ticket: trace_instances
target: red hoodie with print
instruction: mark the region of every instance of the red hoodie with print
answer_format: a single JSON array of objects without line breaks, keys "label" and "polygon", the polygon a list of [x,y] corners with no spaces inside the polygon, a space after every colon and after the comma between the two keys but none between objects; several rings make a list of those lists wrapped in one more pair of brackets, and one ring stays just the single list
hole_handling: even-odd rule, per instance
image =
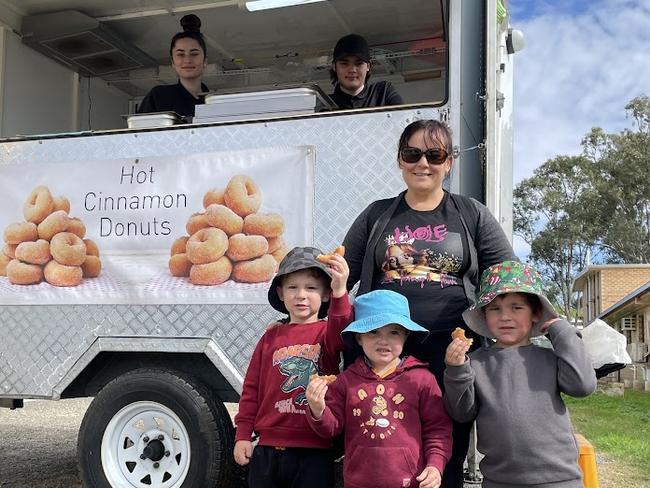
[{"label": "red hoodie with print", "polygon": [[420,484],[415,478],[428,466],[436,467],[441,474],[451,454],[452,440],[451,435],[452,425],[443,405],[441,390],[426,364],[412,357],[404,358],[394,373],[380,379],[361,357],[329,386],[326,396],[326,408],[320,420],[307,416],[309,423],[318,434],[326,438],[333,437],[345,430],[345,449],[344,480],[346,488],[378,488],[416,487]]},{"label": "red hoodie with print", "polygon": [[257,344],[246,373],[239,405],[239,411],[235,418],[236,428],[236,440],[252,440],[253,431],[259,434],[259,445],[285,447],[330,448],[332,442],[313,433],[306,420],[308,408],[305,392],[311,375],[319,373],[328,375],[339,373],[339,353],[345,348],[340,333],[353,319],[353,311],[347,293],[339,298],[331,297],[327,320],[304,324],[278,323],[270,326]]}]

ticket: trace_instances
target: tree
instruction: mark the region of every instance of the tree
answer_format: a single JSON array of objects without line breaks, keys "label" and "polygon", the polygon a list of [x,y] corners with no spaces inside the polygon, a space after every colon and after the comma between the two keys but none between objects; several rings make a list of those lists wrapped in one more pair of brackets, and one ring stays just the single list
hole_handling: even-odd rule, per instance
[{"label": "tree", "polygon": [[576,274],[586,267],[589,255],[599,256],[604,262],[649,263],[650,259],[650,97],[642,96],[631,100],[626,109],[634,120],[634,130],[627,129],[618,134],[608,134],[599,128],[593,128],[582,141],[583,151],[582,156],[559,156],[547,161],[534,172],[533,176],[519,183],[514,190],[514,231],[531,246],[529,259],[549,281],[553,300],[567,317],[575,316],[575,304],[571,287]]},{"label": "tree", "polygon": [[598,236],[598,212],[599,206],[594,204],[598,197],[592,184],[594,168],[589,159],[583,156],[559,156],[546,162],[535,171],[532,177],[522,181],[514,190],[514,225],[515,233],[524,239],[531,247],[529,259],[552,286],[549,291],[555,292],[550,297],[568,318],[575,317],[575,303],[571,289],[574,276],[586,265],[588,255],[595,246]]},{"label": "tree", "polygon": [[650,263],[650,97],[636,97],[625,108],[635,121],[637,131],[626,129],[619,134],[607,135],[600,129],[592,129],[591,133],[582,141],[586,154],[595,155],[594,164],[598,167],[599,177],[594,181],[594,185],[601,198],[601,207],[607,212],[603,212],[603,231],[600,244],[610,261],[633,263]]}]

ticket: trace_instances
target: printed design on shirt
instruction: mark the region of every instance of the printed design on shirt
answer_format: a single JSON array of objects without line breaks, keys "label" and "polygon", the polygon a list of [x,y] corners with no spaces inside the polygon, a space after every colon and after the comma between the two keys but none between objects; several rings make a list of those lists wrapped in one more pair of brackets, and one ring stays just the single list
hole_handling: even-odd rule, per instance
[{"label": "printed design on shirt", "polygon": [[459,234],[454,232],[450,233],[445,224],[435,226],[427,225],[412,230],[408,224],[403,229],[396,227],[392,234],[387,235],[384,240],[387,246],[381,268],[384,274],[382,282],[387,283],[399,282],[401,284],[408,282],[420,283],[422,287],[427,283],[438,283],[441,287],[463,284],[456,274],[460,271],[462,264],[462,257],[449,252],[447,248],[452,247],[458,250],[462,250],[462,242]]},{"label": "printed design on shirt", "polygon": [[386,387],[383,382],[368,388],[359,388],[357,391],[357,399],[353,402],[352,415],[360,419],[359,426],[363,435],[373,439],[383,440],[389,438],[399,427],[401,422],[405,417],[405,413],[401,408],[402,403],[405,401],[405,397],[399,392],[395,392],[392,386]]},{"label": "printed design on shirt", "polygon": [[274,352],[273,357],[273,367],[278,366],[281,374],[288,377],[280,386],[281,391],[285,393],[298,392],[293,398],[294,405],[307,405],[307,401],[305,392],[308,385],[310,376],[318,373],[318,369],[317,365],[320,357],[321,349],[320,344],[305,344],[301,345],[295,345],[281,348]]}]

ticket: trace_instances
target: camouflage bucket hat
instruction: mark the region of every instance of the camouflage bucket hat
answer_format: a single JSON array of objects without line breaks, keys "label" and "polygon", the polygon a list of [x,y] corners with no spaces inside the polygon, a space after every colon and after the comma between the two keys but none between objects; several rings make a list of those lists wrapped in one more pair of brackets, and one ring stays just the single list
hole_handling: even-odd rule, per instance
[{"label": "camouflage bucket hat", "polygon": [[541,335],[540,328],[547,320],[558,316],[553,307],[545,295],[543,289],[543,282],[539,273],[529,265],[516,261],[506,261],[487,268],[482,274],[480,284],[480,290],[476,303],[463,313],[463,319],[472,330],[480,335],[487,337],[493,337],[487,326],[484,313],[481,309],[494,300],[497,296],[508,293],[526,293],[536,295],[540,300],[542,307],[540,319],[533,324],[531,335],[532,337]]},{"label": "camouflage bucket hat", "polygon": [[[271,284],[268,291],[268,300],[271,306],[276,310],[285,314],[289,313],[277,292],[277,287],[280,285],[282,276],[298,271],[310,268],[315,268],[321,271],[328,279],[332,278],[328,267],[316,260],[316,257],[323,252],[317,248],[305,246],[307,247],[295,247],[286,255],[280,263],[278,271]],[[326,316],[329,302],[323,302],[317,317],[322,318]]]}]

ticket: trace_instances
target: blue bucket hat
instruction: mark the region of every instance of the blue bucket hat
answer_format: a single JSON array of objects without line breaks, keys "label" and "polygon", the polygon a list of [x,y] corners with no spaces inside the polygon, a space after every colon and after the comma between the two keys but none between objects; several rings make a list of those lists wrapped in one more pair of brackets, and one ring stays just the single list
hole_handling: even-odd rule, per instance
[{"label": "blue bucket hat", "polygon": [[428,330],[411,320],[408,300],[401,294],[388,290],[375,290],[357,297],[354,304],[355,321],[348,325],[341,333],[344,339],[349,339],[352,333],[366,333],[380,328],[389,324],[398,324],[408,330],[422,335],[422,341],[428,334]]}]

